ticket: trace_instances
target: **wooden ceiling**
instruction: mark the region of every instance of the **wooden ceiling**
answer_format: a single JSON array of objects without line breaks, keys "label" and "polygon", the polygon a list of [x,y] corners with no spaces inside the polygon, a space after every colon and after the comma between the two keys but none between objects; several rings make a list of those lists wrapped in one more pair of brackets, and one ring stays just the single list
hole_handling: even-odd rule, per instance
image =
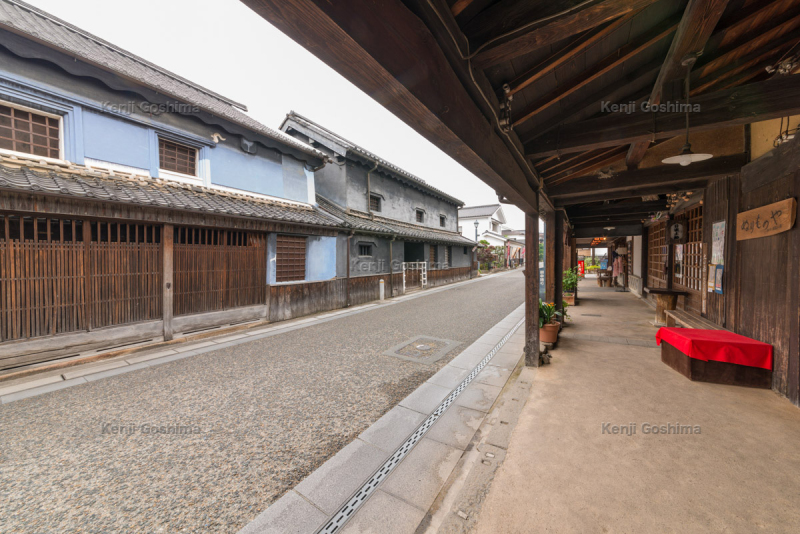
[{"label": "wooden ceiling", "polygon": [[683,134],[686,116],[674,110],[643,112],[636,104],[632,113],[607,111],[602,103],[675,103],[683,100],[684,57],[700,54],[691,72],[692,100],[701,110],[691,116],[691,131],[700,133],[800,113],[800,77],[768,72],[765,68],[797,54],[800,42],[800,0],[381,0],[242,0],[254,10],[325,61],[494,188],[500,197],[516,204],[528,213],[564,206],[572,220],[608,202],[613,209],[585,221],[634,220],[627,208],[643,209],[642,196],[657,198],[662,205],[665,194],[704,187],[711,178],[738,171],[746,161],[745,150],[715,154],[713,159],[686,167],[651,164],[661,144]]}]

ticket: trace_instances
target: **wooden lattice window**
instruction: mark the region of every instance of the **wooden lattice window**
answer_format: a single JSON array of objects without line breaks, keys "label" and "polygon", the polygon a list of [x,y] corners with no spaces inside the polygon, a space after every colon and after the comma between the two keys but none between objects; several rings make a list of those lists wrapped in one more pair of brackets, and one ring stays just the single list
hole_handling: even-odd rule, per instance
[{"label": "wooden lattice window", "polygon": [[450,246],[446,246],[445,249],[445,255],[444,262],[446,266],[449,266],[451,262],[452,252],[452,247]]},{"label": "wooden lattice window", "polygon": [[445,227],[446,223],[446,217],[444,216],[440,216],[440,227]]},{"label": "wooden lattice window", "polygon": [[285,282],[296,281],[305,279],[306,254],[306,237],[282,235],[277,235],[276,264],[276,282]]},{"label": "wooden lattice window", "polygon": [[370,244],[359,244],[359,256],[372,256],[372,245]]},{"label": "wooden lattice window", "polygon": [[430,245],[430,263],[432,267],[437,261],[437,246],[435,245]]},{"label": "wooden lattice window", "polygon": [[4,104],[0,104],[0,148],[13,151],[56,159],[60,159],[60,122],[57,118],[15,108]]},{"label": "wooden lattice window", "polygon": [[381,197],[376,195],[370,195],[369,200],[370,211],[375,212],[381,212]]},{"label": "wooden lattice window", "polygon": [[683,245],[675,245],[676,268],[674,282],[682,286],[695,291],[702,291],[705,286],[702,234],[703,214],[702,205],[698,205],[677,216],[675,220],[683,222],[686,226],[687,243]]},{"label": "wooden lattice window", "polygon": [[417,209],[419,210],[416,210],[416,222],[421,223],[425,222],[424,221],[424,212],[425,211]]},{"label": "wooden lattice window", "polygon": [[159,163],[160,169],[173,172],[194,176],[196,175],[196,169],[197,149],[159,138]]},{"label": "wooden lattice window", "polygon": [[663,288],[667,287],[667,281],[665,271],[665,267],[668,255],[668,248],[666,242],[666,222],[660,222],[648,228],[648,260],[647,287],[656,288]]}]

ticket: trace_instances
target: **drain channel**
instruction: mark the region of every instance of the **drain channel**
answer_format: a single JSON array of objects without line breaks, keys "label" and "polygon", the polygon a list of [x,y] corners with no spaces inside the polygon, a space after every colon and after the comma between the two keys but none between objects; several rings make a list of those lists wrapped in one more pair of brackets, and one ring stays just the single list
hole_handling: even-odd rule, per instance
[{"label": "drain channel", "polygon": [[469,374],[394,453],[345,504],[323,527],[318,530],[316,534],[332,534],[340,530],[355,512],[366,500],[376,488],[406,456],[461,393],[519,328],[523,324],[524,318],[518,322],[476,366]]}]

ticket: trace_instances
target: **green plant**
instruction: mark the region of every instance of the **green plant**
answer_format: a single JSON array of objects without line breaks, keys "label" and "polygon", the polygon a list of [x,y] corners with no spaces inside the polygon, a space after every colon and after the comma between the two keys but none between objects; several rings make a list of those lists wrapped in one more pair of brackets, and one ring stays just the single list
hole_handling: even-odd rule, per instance
[{"label": "green plant", "polygon": [[546,303],[539,299],[539,328],[542,328],[544,325],[552,323],[556,317],[561,315],[561,312],[558,311],[554,303]]},{"label": "green plant", "polygon": [[564,271],[562,285],[563,291],[573,293],[576,289],[578,284],[578,280],[577,267]]},{"label": "green plant", "polygon": [[566,321],[571,321],[571,316],[569,316],[568,311],[567,312],[569,305],[566,301],[562,301],[562,313],[561,315],[565,322]]},{"label": "green plant", "polygon": [[599,269],[599,265],[591,265],[587,267],[586,266],[586,271],[590,271]]}]

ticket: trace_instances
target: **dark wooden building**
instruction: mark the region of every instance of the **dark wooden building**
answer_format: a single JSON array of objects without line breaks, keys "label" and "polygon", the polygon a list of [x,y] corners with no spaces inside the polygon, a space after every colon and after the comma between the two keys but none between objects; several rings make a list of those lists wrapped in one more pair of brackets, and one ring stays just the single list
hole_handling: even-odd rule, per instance
[{"label": "dark wooden building", "polygon": [[[773,389],[800,404],[800,230],[793,224],[800,181],[800,161],[794,136],[800,107],[800,77],[796,76],[800,38],[800,2],[793,0],[602,0],[585,2],[489,0],[389,0],[377,3],[366,0],[243,0],[246,4],[346,77],[495,189],[500,200],[514,203],[528,214],[526,264],[536,265],[535,220],[540,214],[551,221],[547,231],[549,293],[560,300],[560,271],[574,262],[577,242],[598,237],[631,239],[631,280],[644,286],[686,288],[677,306],[718,326],[773,344],[775,352]],[[527,272],[527,356],[530,365],[539,364],[536,299],[538,276]],[[748,211],[775,205],[791,216],[780,233],[761,232],[764,218],[749,219]],[[707,293],[706,283],[715,234],[722,268],[721,292]],[[684,166],[663,162],[682,153],[688,128],[693,152],[713,157]],[[668,241],[673,223],[681,223],[686,232],[679,243]],[[762,236],[746,238],[753,223]],[[722,249],[718,229],[726,223]]]}]

